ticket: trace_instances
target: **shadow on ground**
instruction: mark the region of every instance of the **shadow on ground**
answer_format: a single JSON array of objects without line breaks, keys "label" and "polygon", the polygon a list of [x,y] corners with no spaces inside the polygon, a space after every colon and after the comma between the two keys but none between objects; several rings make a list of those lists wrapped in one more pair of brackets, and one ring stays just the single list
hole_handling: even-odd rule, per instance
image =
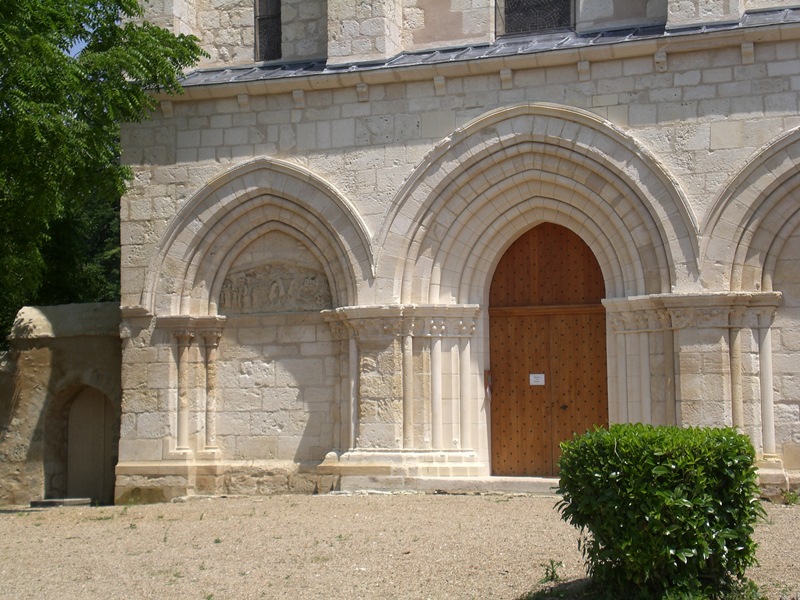
[{"label": "shadow on ground", "polygon": [[551,585],[541,590],[529,592],[519,597],[517,600],[530,600],[563,599],[567,600],[578,599],[587,600],[595,598],[591,581],[588,577],[583,579],[577,580]]}]

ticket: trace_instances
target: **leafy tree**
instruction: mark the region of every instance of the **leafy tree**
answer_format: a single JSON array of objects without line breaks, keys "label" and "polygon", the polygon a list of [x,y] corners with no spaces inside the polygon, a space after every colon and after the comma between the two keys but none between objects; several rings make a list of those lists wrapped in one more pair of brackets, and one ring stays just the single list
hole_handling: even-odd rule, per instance
[{"label": "leafy tree", "polygon": [[138,0],[1,0],[0,5],[0,345],[19,307],[26,303],[104,300],[118,296],[118,275],[115,283],[118,240],[113,240],[118,202],[131,171],[120,164],[119,125],[123,123],[144,120],[155,105],[151,90],[179,93],[182,70],[195,65],[203,53],[193,36],[177,35],[141,20],[144,14]]}]

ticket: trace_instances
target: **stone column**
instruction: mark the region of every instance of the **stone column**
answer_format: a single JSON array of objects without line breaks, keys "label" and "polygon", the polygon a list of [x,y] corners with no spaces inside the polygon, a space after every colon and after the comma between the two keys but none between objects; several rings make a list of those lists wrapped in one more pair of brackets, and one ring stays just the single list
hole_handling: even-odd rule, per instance
[{"label": "stone column", "polygon": [[635,334],[638,347],[638,359],[639,373],[638,377],[639,387],[638,393],[640,401],[640,422],[648,424],[653,424],[652,411],[651,382],[650,353],[649,333],[651,329],[651,325],[648,314],[640,314],[637,319],[636,326],[639,332]]},{"label": "stone column", "polygon": [[356,448],[393,449],[402,447],[404,438],[402,418],[404,410],[403,367],[403,345],[401,341],[403,329],[402,307],[348,307],[333,311],[352,329],[354,337],[350,345],[351,359],[351,376],[357,383],[357,401],[353,400],[357,413],[354,435]]},{"label": "stone column", "polygon": [[761,408],[762,434],[762,441],[764,458],[770,459],[776,455],[774,404],[773,385],[772,352],[772,331],[771,327],[775,312],[775,308],[767,308],[758,312],[759,349]]},{"label": "stone column", "polygon": [[359,366],[358,349],[356,339],[351,337],[348,342],[348,353],[349,393],[348,397],[349,417],[349,447],[354,448],[358,446],[359,432],[358,426],[359,404],[358,396],[359,392]]},{"label": "stone column", "polygon": [[337,353],[340,358],[339,371],[340,381],[337,387],[336,399],[340,410],[332,415],[334,427],[333,436],[333,449],[339,452],[352,448],[355,437],[355,413],[354,408],[356,400],[355,392],[357,388],[357,354],[351,357],[350,346],[352,341],[352,330],[339,320],[336,314],[331,311],[324,311],[323,313],[331,333],[332,339],[337,346]]},{"label": "stone column", "polygon": [[729,313],[730,331],[730,358],[731,380],[731,403],[732,425],[740,431],[744,431],[744,417],[743,376],[742,353],[742,328],[747,309],[743,307],[734,307]]},{"label": "stone column", "polygon": [[475,318],[459,320],[458,333],[460,337],[459,376],[460,408],[460,446],[462,450],[472,449],[473,444],[472,435],[473,420],[472,401],[472,384],[471,340],[476,328]]},{"label": "stone column", "polygon": [[[196,316],[186,315],[171,315],[157,317],[157,327],[170,331],[172,336],[177,340],[177,351],[176,355],[178,379],[177,388],[176,450],[180,459],[180,453],[187,453],[193,450],[200,452],[207,450],[216,451],[215,430],[217,384],[216,379],[216,354],[226,317],[211,315]],[[205,406],[204,414],[197,415],[204,425],[205,434],[203,438],[192,440],[189,434],[191,389],[194,389],[200,409]],[[192,364],[190,357],[192,341],[197,336],[204,340],[204,354],[193,381],[190,375]]]},{"label": "stone column", "polygon": [[187,330],[174,330],[177,344],[178,382],[176,450],[189,452],[190,448],[189,443],[189,350],[195,333]]},{"label": "stone column", "polygon": [[443,413],[442,382],[442,338],[445,332],[444,320],[432,318],[429,322],[427,335],[431,338],[431,443],[434,450],[443,448]]},{"label": "stone column", "polygon": [[670,316],[668,311],[662,310],[658,310],[657,317],[662,332],[663,348],[663,367],[664,383],[665,405],[665,424],[670,425],[676,425],[678,421],[678,417],[676,412],[675,389],[675,376],[674,333]]},{"label": "stone column", "polygon": [[217,351],[221,335],[221,331],[203,331],[201,334],[204,341],[205,351],[206,385],[205,430],[205,450],[217,450],[216,437],[216,420],[217,368],[216,361]]},{"label": "stone column", "polygon": [[[448,449],[466,449],[472,447],[473,409],[472,384],[473,380],[470,340],[475,331],[478,308],[474,305],[429,305],[415,307],[416,320],[415,335],[427,341],[430,354],[430,408],[431,449],[435,450]],[[446,348],[449,353],[457,353],[457,358],[450,354],[448,365],[457,369],[453,374],[451,396],[447,399],[452,403],[451,420],[452,437],[445,443],[445,418],[443,390],[444,364],[442,358]]]},{"label": "stone column", "polygon": [[414,448],[414,377],[413,354],[413,319],[410,326],[407,330],[403,332],[403,378],[402,382],[403,388],[403,448]]},{"label": "stone column", "polygon": [[609,371],[614,373],[615,389],[608,389],[611,397],[609,416],[610,422],[632,422],[653,423],[653,415],[651,387],[651,336],[662,328],[654,302],[647,300],[621,300],[603,301],[607,310]]},{"label": "stone column", "polygon": [[609,394],[613,394],[610,404],[609,419],[611,423],[629,423],[627,380],[627,353],[624,317],[616,315],[612,318],[607,319],[607,325],[611,334],[606,336],[613,351],[610,355],[609,371],[613,371],[615,375],[616,390],[609,389]]}]

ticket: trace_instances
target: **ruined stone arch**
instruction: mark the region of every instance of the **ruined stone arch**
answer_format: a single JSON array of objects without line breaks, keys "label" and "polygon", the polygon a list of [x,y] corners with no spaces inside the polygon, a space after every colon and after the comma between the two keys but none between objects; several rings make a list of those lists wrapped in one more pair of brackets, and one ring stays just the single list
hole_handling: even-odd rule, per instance
[{"label": "ruined stone arch", "polygon": [[702,252],[705,282],[708,287],[737,292],[772,292],[772,275],[785,242],[800,225],[800,203],[797,198],[800,191],[800,126],[777,138],[756,153],[744,169],[732,177],[714,204],[702,229]]},{"label": "ruined stone arch", "polygon": [[260,158],[238,166],[207,184],[182,207],[164,234],[155,257],[150,266],[142,304],[154,315],[178,314],[215,315],[225,270],[248,243],[273,230],[280,230],[303,243],[323,263],[336,306],[356,302],[356,280],[369,280],[373,274],[373,262],[368,231],[352,206],[334,187],[302,168],[279,160]]},{"label": "ruined stone arch", "polygon": [[376,247],[383,249],[379,262],[379,278],[393,278],[395,298],[404,303],[481,303],[497,260],[519,234],[547,220],[567,227],[582,237],[598,258],[605,278],[608,298],[666,293],[679,286],[691,286],[697,279],[697,228],[690,210],[675,183],[645,148],[607,121],[583,110],[548,104],[527,104],[492,111],[463,127],[437,147],[405,185],[378,234]]}]

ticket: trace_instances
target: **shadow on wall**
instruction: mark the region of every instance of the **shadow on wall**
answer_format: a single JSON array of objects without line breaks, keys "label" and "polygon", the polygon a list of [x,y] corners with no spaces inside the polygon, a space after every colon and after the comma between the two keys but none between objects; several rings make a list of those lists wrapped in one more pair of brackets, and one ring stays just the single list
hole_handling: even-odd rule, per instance
[{"label": "shadow on wall", "polygon": [[[230,316],[220,346],[219,369],[219,398],[217,420],[217,440],[224,458],[238,464],[246,460],[247,467],[240,470],[234,467],[227,470],[224,482],[224,493],[259,494],[296,489],[302,482],[294,480],[299,473],[312,473],[328,452],[342,446],[341,357],[340,342],[332,338],[330,326],[318,311]],[[308,479],[309,492],[314,491],[313,477]]]}]

